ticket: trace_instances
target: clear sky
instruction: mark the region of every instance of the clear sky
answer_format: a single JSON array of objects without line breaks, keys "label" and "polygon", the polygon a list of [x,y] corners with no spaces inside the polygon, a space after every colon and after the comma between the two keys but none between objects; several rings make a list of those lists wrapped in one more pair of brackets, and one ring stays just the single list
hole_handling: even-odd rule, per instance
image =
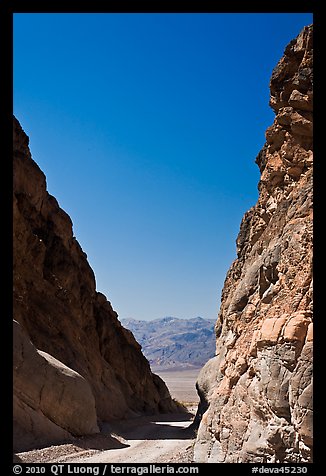
[{"label": "clear sky", "polygon": [[273,123],[274,114],[268,105],[270,76],[288,43],[299,34],[304,25],[312,24],[312,14],[235,13],[197,14],[14,14],[14,113],[29,137],[32,156],[47,176],[48,191],[56,197],[60,205],[72,218],[75,235],[87,255],[96,277],[97,289],[105,294],[121,318],[152,319],[167,316],[216,318],[226,272],[236,256],[235,243],[243,213],[256,203],[259,171],[254,161],[265,140],[265,129]]}]

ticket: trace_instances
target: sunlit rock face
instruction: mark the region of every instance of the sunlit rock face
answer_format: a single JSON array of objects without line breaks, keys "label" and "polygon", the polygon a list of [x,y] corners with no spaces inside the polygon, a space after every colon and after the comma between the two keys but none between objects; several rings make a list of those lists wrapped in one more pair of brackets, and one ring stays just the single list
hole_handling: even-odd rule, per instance
[{"label": "sunlit rock face", "polygon": [[312,462],[312,349],[313,345],[312,284],[312,198],[313,138],[312,134],[313,66],[312,26],[304,28],[295,40],[291,41],[273,72],[270,83],[270,105],[275,112],[274,123],[266,130],[266,142],[256,160],[261,172],[258,202],[243,217],[237,241],[237,258],[230,267],[225,280],[220,311],[216,325],[216,355],[202,370],[197,381],[201,402],[197,419],[201,418],[195,448],[195,462]]},{"label": "sunlit rock face", "polygon": [[140,414],[174,410],[175,406],[163,381],[151,372],[149,364],[132,334],[121,325],[110,303],[103,294],[96,291],[94,274],[88,263],[86,255],[73,235],[71,218],[59,207],[57,200],[47,192],[45,176],[33,159],[28,146],[29,140],[18,121],[14,117],[13,130],[13,145],[14,195],[13,199],[14,305],[15,332],[14,337],[14,426],[15,448],[23,449],[64,439],[72,435],[90,434],[98,431],[97,421],[128,417]]}]

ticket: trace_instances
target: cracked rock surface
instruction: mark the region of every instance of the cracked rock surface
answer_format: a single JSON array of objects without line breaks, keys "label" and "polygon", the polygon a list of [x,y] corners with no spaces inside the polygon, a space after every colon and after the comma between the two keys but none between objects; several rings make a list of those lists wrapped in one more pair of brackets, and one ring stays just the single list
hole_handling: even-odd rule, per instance
[{"label": "cracked rock surface", "polygon": [[312,348],[313,344],[312,285],[312,198],[313,137],[312,132],[313,64],[312,25],[305,28],[286,48],[283,56],[273,71],[270,84],[270,104],[275,112],[275,120],[266,133],[266,142],[256,160],[261,172],[258,201],[243,217],[237,241],[237,257],[227,273],[222,294],[221,306],[216,326],[216,356],[204,366],[199,376],[197,384],[201,401],[197,417],[200,421],[194,453],[196,462],[312,462]]}]

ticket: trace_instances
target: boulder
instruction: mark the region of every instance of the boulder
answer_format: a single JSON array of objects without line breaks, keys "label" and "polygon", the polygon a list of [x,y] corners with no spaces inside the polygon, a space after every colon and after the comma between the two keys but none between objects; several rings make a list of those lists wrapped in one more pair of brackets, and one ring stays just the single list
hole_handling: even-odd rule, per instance
[{"label": "boulder", "polygon": [[14,352],[13,356],[14,410],[14,423],[14,445],[16,449],[24,447],[27,442],[29,447],[34,444],[52,442],[64,439],[72,435],[77,436],[92,434],[99,431],[97,420],[94,397],[87,381],[79,374],[45,352],[37,350],[30,340],[20,324],[14,320],[13,345]]}]

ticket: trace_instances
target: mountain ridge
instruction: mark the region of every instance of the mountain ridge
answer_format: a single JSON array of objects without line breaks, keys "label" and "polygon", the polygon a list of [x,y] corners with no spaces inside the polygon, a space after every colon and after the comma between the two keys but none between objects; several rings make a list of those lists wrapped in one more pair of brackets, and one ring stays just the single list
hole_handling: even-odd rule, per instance
[{"label": "mountain ridge", "polygon": [[149,361],[152,369],[156,370],[201,368],[207,359],[214,355],[215,342],[214,333],[214,320],[205,319],[199,316],[187,319],[170,316],[151,320],[121,319],[122,324],[132,332],[142,348],[143,353]]}]

